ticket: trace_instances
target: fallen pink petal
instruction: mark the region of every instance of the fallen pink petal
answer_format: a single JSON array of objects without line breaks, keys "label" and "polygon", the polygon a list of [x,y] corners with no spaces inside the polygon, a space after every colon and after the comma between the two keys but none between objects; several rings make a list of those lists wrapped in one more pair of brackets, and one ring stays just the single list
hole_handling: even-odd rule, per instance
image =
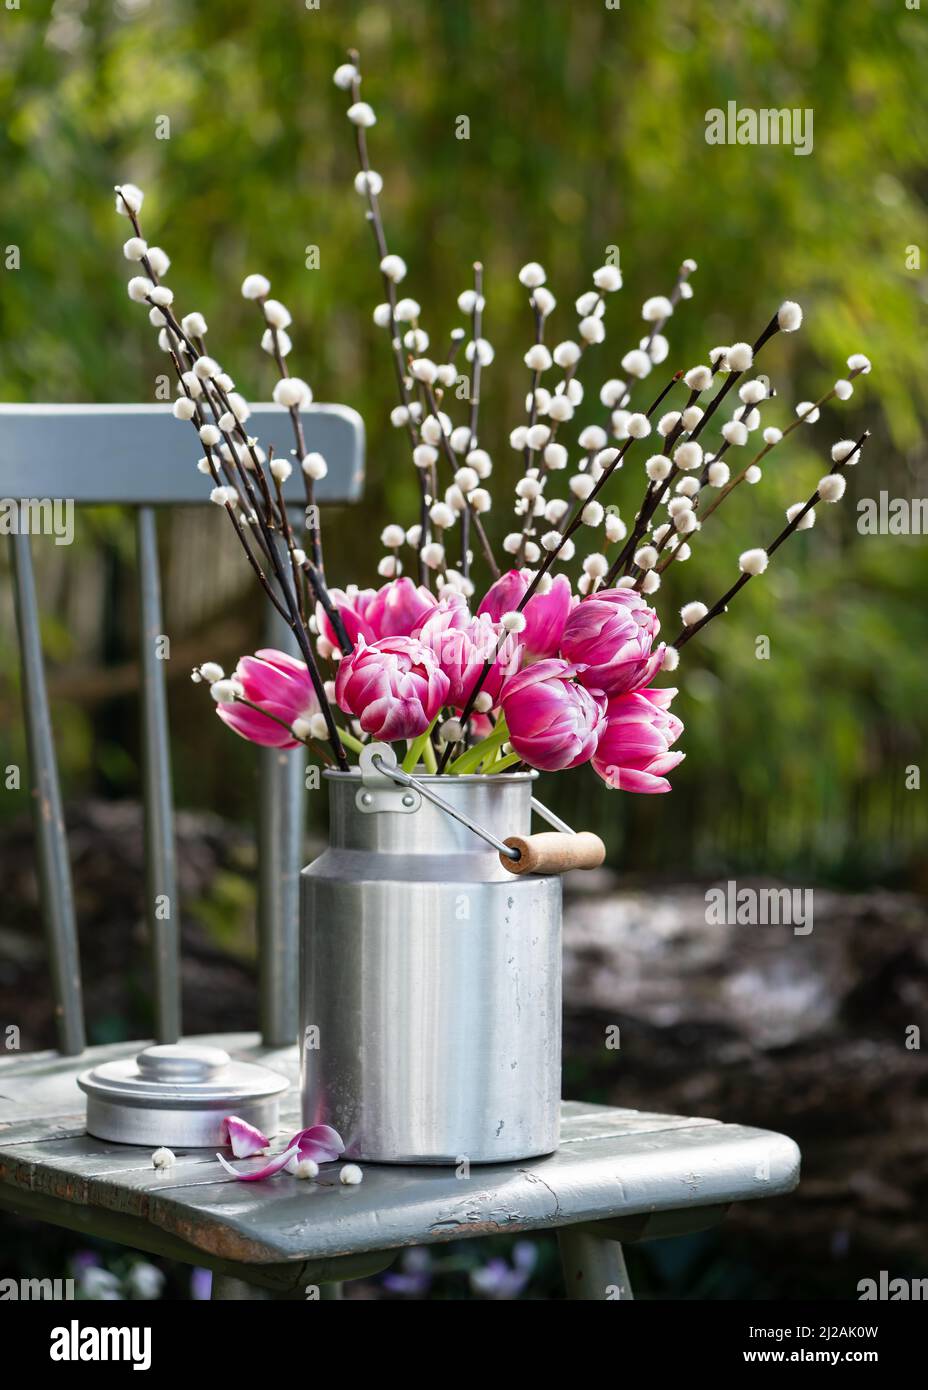
[{"label": "fallen pink petal", "polygon": [[300,1154],[297,1146],[292,1146],[274,1156],[260,1168],[243,1171],[235,1168],[220,1154],[215,1155],[221,1164],[232,1177],[240,1181],[257,1181],[267,1179],[279,1173],[295,1158]]},{"label": "fallen pink petal", "polygon": [[298,1132],[290,1142],[291,1147],[296,1144],[300,1161],[311,1160],[320,1163],[332,1162],[344,1153],[345,1145],[337,1131],[325,1124],[318,1124]]},{"label": "fallen pink petal", "polygon": [[236,1116],[227,1116],[222,1120],[221,1133],[221,1140],[230,1144],[234,1156],[238,1158],[250,1157],[265,1151],[271,1141],[255,1127]]}]

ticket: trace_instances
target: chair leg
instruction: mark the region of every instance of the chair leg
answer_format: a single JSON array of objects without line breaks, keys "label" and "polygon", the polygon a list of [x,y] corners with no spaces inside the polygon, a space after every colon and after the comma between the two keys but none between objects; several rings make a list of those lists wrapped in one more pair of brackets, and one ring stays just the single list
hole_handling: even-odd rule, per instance
[{"label": "chair leg", "polygon": [[632,1300],[633,1296],[621,1244],[598,1234],[595,1225],[564,1226],[557,1233],[568,1299],[593,1301]]}]

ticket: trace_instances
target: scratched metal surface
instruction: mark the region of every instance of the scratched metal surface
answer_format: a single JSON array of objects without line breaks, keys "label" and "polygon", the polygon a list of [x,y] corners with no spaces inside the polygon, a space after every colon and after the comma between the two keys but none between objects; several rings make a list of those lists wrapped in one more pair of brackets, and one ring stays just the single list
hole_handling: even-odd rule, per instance
[{"label": "scratched metal surface", "polygon": [[[652,1217],[663,1233],[672,1233],[661,1213],[681,1213],[681,1230],[700,1207],[714,1221],[728,1203],[785,1194],[799,1182],[799,1152],[793,1141],[780,1134],[694,1117],[670,1116],[571,1102],[563,1103],[561,1147],[553,1156],[522,1163],[473,1167],[465,1178],[446,1168],[366,1165],[363,1184],[349,1188],[338,1184],[338,1164],[323,1169],[316,1183],[283,1175],[259,1184],[239,1184],[225,1175],[210,1152],[178,1151],[174,1168],[154,1171],[149,1150],[94,1140],[83,1129],[83,1098],[74,1081],[78,1071],[107,1058],[132,1055],[144,1042],[91,1049],[79,1060],[48,1053],[0,1061],[0,1198],[7,1207],[34,1210],[39,1200],[44,1218],[72,1225],[73,1207],[81,1207],[83,1217],[120,1218],[122,1231],[153,1229],[198,1251],[254,1265],[325,1259],[491,1233],[507,1233],[618,1218]],[[239,1059],[261,1061],[289,1076],[294,1085],[284,1102],[280,1145],[299,1124],[296,1049],[263,1048],[255,1035],[223,1035],[196,1040],[222,1046]]]}]

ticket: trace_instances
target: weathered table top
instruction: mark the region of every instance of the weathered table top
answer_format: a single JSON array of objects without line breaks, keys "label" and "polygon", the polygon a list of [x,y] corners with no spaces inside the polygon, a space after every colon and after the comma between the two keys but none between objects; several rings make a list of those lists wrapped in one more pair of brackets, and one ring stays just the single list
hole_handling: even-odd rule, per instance
[{"label": "weathered table top", "polygon": [[[84,1129],[84,1098],[74,1081],[79,1072],[106,1059],[135,1054],[145,1042],[95,1048],[76,1059],[47,1053],[0,1061],[0,1205],[145,1249],[222,1267],[223,1263],[293,1269],[296,1261],[305,1268],[414,1244],[599,1221],[613,1223],[602,1231],[627,1240],[711,1225],[730,1203],[786,1193],[798,1183],[799,1155],[795,1142],[780,1134],[701,1118],[670,1116],[571,1102],[564,1103],[561,1144],[556,1154],[526,1162],[472,1167],[466,1178],[449,1168],[365,1164],[362,1185],[341,1186],[337,1164],[324,1168],[314,1183],[283,1174],[261,1183],[239,1183],[225,1175],[212,1152],[179,1149],[174,1167],[155,1171],[150,1150],[93,1139]],[[244,1060],[261,1061],[297,1081],[297,1051],[264,1049],[253,1034],[198,1037]],[[299,1090],[295,1085],[284,1099],[278,1148],[299,1126]]]}]

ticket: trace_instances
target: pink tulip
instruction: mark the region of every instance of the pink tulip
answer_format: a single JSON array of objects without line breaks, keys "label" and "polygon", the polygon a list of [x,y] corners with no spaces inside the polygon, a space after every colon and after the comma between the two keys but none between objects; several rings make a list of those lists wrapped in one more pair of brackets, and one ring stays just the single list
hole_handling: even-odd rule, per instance
[{"label": "pink tulip", "polygon": [[[386,582],[379,590],[368,589],[330,590],[330,596],[344,623],[347,635],[353,645],[362,635],[369,644],[383,637],[411,635],[414,629],[438,603],[435,596],[422,586],[417,586],[408,578],[403,577]],[[335,647],[340,646],[330,620],[321,604],[316,605],[316,615],[320,633]]]},{"label": "pink tulip", "polygon": [[417,586],[408,577],[400,577],[383,585],[376,593],[365,611],[366,620],[373,630],[374,639],[397,636],[410,636],[415,628],[437,604],[437,598],[423,586]]},{"label": "pink tulip", "polygon": [[505,635],[487,614],[472,619],[462,594],[448,593],[419,625],[414,634],[422,643],[431,649],[450,682],[447,703],[457,708],[465,705],[487,661],[493,663],[481,688],[496,701],[504,678],[518,669],[520,654],[520,643],[514,635]]},{"label": "pink tulip", "polygon": [[670,748],[683,731],[683,722],[668,710],[677,690],[650,688],[616,696],[608,702],[606,727],[592,761],[595,770],[610,788],[642,793],[663,793],[672,790],[665,775],[681,762],[686,755],[681,752],[669,752]]},{"label": "pink tulip", "polygon": [[500,697],[513,748],[529,766],[548,771],[566,769],[588,761],[595,752],[605,724],[606,698],[576,683],[577,668],[559,659],[548,659],[530,666],[505,682]]},{"label": "pink tulip", "polygon": [[342,710],[360,719],[362,729],[378,739],[389,741],[415,738],[426,730],[447,699],[450,683],[430,648],[414,638],[403,636],[385,637],[369,645],[361,635],[353,652],[341,660],[338,669],[335,691],[336,701]]},{"label": "pink tulip", "polygon": [[615,589],[599,592],[581,601],[567,617],[561,640],[561,653],[568,660],[585,666],[577,678],[588,688],[600,690],[611,696],[639,689],[653,679],[661,667],[664,649],[663,643],[652,653],[652,642],[661,628],[657,616],[640,595],[628,589]]},{"label": "pink tulip", "polygon": [[[368,610],[377,596],[377,590],[371,589],[342,591],[336,588],[329,591],[332,602],[340,614],[349,640],[353,646],[361,635],[370,643],[383,634],[374,629],[368,615]],[[316,615],[319,632],[335,649],[341,646],[330,620],[320,602],[316,604]]]},{"label": "pink tulip", "polygon": [[[570,584],[565,576],[558,575],[547,593],[535,593],[522,610],[527,624],[520,637],[526,660],[533,661],[553,656],[557,653],[566,621],[573,601]],[[513,569],[505,573],[491,587],[478,607],[478,615],[487,614],[497,623],[505,613],[517,610],[530,582],[523,571]]]},{"label": "pink tulip", "polygon": [[421,640],[421,634],[425,628],[432,632],[465,629],[472,620],[466,598],[459,592],[446,587],[435,605],[428,609],[418,621],[410,635]]},{"label": "pink tulip", "polygon": [[306,665],[303,661],[276,649],[261,649],[253,656],[242,657],[232,676],[241,686],[246,699],[267,713],[262,713],[239,702],[219,703],[216,708],[219,717],[241,737],[264,746],[282,748],[297,747],[299,742],[288,731],[297,718],[309,718],[320,710]]}]

